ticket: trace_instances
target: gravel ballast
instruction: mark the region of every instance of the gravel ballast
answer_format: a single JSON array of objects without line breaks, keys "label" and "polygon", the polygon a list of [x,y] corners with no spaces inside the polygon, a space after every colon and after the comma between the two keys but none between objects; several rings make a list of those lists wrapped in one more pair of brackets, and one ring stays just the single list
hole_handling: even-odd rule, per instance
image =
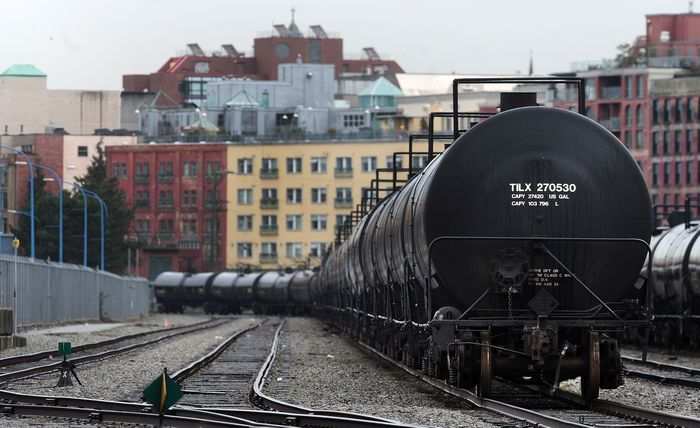
[{"label": "gravel ballast", "polygon": [[284,328],[277,360],[273,366],[265,392],[277,398],[307,407],[369,414],[416,425],[435,427],[493,427],[489,421],[500,422],[496,416],[469,408],[464,404],[443,394],[437,393],[434,389],[394,368],[383,365],[354,346],[349,340],[334,333],[318,320],[306,318],[289,318]]},{"label": "gravel ballast", "polygon": [[100,341],[119,336],[132,334],[161,329],[168,327],[175,327],[192,324],[208,320],[209,316],[201,315],[155,314],[142,320],[129,323],[105,330],[86,333],[52,334],[36,334],[31,331],[20,332],[27,340],[27,346],[7,349],[0,352],[0,358],[24,354],[56,349],[58,342],[70,342],[74,346]]},{"label": "gravel ballast", "polygon": [[159,344],[151,345],[143,349],[136,350],[99,362],[78,366],[76,371],[83,385],[75,385],[71,387],[56,388],[57,372],[30,379],[14,382],[7,388],[15,391],[34,394],[59,395],[112,400],[140,401],[142,389],[162,373],[164,366],[171,373],[187,365],[212,349],[233,333],[256,323],[253,318],[245,316],[230,321],[222,326],[169,339]]}]

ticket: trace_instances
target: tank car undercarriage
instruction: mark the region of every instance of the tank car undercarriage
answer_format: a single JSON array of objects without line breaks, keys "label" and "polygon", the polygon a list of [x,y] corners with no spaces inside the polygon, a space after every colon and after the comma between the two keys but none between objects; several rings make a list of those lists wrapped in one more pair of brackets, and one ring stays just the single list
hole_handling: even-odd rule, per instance
[{"label": "tank car undercarriage", "polygon": [[[491,387],[494,377],[515,383],[545,386],[553,392],[558,389],[560,382],[580,377],[581,395],[588,402],[598,397],[599,389],[614,389],[624,383],[618,338],[624,333],[624,329],[631,326],[630,321],[602,320],[549,319],[543,316],[533,320],[515,319],[458,319],[460,315],[455,308],[445,307],[438,310],[432,321],[427,324],[393,320],[382,316],[377,316],[350,308],[342,309],[326,307],[323,315],[349,335],[411,368],[420,369],[426,375],[443,380],[454,386],[476,391],[479,396],[488,397],[491,393]],[[639,321],[632,324],[646,325],[646,321]]]}]

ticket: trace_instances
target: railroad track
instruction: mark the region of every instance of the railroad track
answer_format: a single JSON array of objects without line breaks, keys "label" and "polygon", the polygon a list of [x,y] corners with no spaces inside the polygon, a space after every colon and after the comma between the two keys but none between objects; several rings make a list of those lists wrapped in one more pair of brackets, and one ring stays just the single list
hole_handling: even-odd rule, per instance
[{"label": "railroad track", "polygon": [[[0,390],[0,412],[7,414],[81,419],[96,422],[161,424],[185,427],[216,426],[251,427],[279,427],[298,426],[340,428],[416,428],[412,426],[366,415],[310,409],[274,399],[264,394],[262,390],[275,358],[283,322],[279,320],[275,322],[265,322],[237,331],[206,355],[173,375],[175,379],[180,379],[187,388],[202,387],[191,391],[205,394],[193,394],[161,417],[154,413],[151,406],[144,403],[111,401],[82,398],[26,394]],[[221,394],[206,394],[212,390],[205,386],[205,379],[212,377],[217,378],[216,384],[224,381],[216,371],[221,368],[225,370],[236,369],[240,367],[236,361],[245,361],[247,365],[257,365],[257,370],[247,369],[252,375],[248,382],[239,381],[228,393],[238,398],[225,402],[234,406],[214,407],[203,407],[202,404],[223,404]],[[251,343],[255,345],[256,351],[246,350],[241,358],[235,356],[235,350]],[[243,395],[249,397],[250,402],[267,410],[256,409],[239,399]],[[201,398],[215,396],[214,400]]]},{"label": "railroad track", "polygon": [[496,398],[482,398],[470,391],[454,387],[443,381],[426,376],[421,372],[410,368],[394,360],[361,342],[355,342],[363,350],[381,360],[400,369],[444,393],[461,400],[473,407],[489,411],[516,421],[521,424],[555,428],[624,427],[642,428],[647,427],[700,427],[700,419],[645,409],[601,399],[594,400],[590,407],[586,406],[580,396],[560,391],[551,396],[539,389],[519,387],[517,391],[510,389],[495,390]]},{"label": "railroad track", "polygon": [[664,384],[676,385],[700,389],[700,369],[689,367],[664,363],[657,361],[650,360],[644,361],[639,358],[627,356],[623,356],[624,368],[624,374],[628,376],[653,381]]},{"label": "railroad track", "polygon": [[[146,332],[123,336],[116,338],[84,345],[76,346],[69,361],[76,366],[99,361],[116,356],[123,353],[148,346],[180,336],[195,333],[222,325],[231,320],[225,319],[214,319],[192,325]],[[58,355],[53,350],[21,355],[0,359],[0,386],[6,386],[8,383],[37,376],[59,370],[62,364],[61,360],[49,362],[43,361]],[[149,335],[155,335],[156,337],[144,340],[138,340]],[[135,343],[123,344],[130,341]],[[99,351],[103,347],[108,349]]]}]

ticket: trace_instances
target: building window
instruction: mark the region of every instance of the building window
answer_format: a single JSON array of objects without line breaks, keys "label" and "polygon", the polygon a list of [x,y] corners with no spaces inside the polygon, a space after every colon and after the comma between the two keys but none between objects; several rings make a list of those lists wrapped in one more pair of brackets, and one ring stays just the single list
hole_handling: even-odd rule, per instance
[{"label": "building window", "polygon": [[302,158],[298,157],[293,157],[295,158],[288,158],[286,159],[287,169],[287,173],[292,174],[297,174],[302,172]]},{"label": "building window", "polygon": [[77,153],[78,157],[88,157],[88,146],[78,146],[77,149]]},{"label": "building window", "polygon": [[239,205],[248,205],[252,204],[253,196],[253,189],[249,188],[242,188],[237,190],[237,201]]},{"label": "building window", "polygon": [[165,234],[169,234],[173,233],[174,229],[174,221],[171,219],[165,219],[159,221],[159,233]]},{"label": "building window", "polygon": [[197,203],[197,191],[195,190],[187,190],[183,191],[182,203],[183,207],[195,207]]},{"label": "building window", "polygon": [[693,103],[691,98],[687,98],[685,101],[686,110],[685,113],[686,121],[689,123],[693,122],[695,117]]},{"label": "building window", "polygon": [[678,185],[681,184],[682,168],[682,162],[676,160],[675,165],[675,177],[674,184]]},{"label": "building window", "polygon": [[274,242],[262,242],[261,245],[261,256],[268,257],[276,257],[277,255],[277,244]]},{"label": "building window", "polygon": [[197,161],[184,161],[183,166],[183,176],[186,177],[196,177],[197,175]]},{"label": "building window", "polygon": [[670,132],[668,131],[664,131],[663,136],[663,154],[665,155],[669,154],[669,148]]},{"label": "building window", "polygon": [[663,167],[663,184],[666,185],[670,184],[670,167],[672,165],[668,162],[664,162]]},{"label": "building window", "polygon": [[166,162],[160,162],[159,165],[159,177],[162,178],[172,178],[173,176],[173,164],[170,160]]},{"label": "building window", "polygon": [[287,230],[290,231],[300,231],[302,228],[302,215],[298,214],[291,214],[286,216],[286,222]]},{"label": "building window", "polygon": [[632,147],[632,143],[631,138],[632,138],[632,134],[630,130],[625,130],[624,132],[623,143],[626,147],[630,148]]},{"label": "building window", "polygon": [[339,172],[351,172],[352,170],[352,158],[350,157],[336,157],[336,171]]},{"label": "building window", "polygon": [[181,231],[183,236],[191,237],[197,235],[197,221],[193,219],[185,219],[187,220],[182,220],[181,225]]},{"label": "building window", "polygon": [[672,114],[672,109],[670,101],[666,98],[664,101],[664,115],[663,122],[667,124],[670,123]]},{"label": "building window", "polygon": [[686,129],[685,136],[686,150],[686,154],[691,154],[692,152],[692,143],[693,135],[692,130],[688,129]]},{"label": "building window", "polygon": [[275,215],[262,215],[261,220],[262,218],[261,224],[263,229],[267,230],[276,229],[277,229],[277,216]]},{"label": "building window", "polygon": [[658,155],[658,137],[659,133],[657,132],[652,132],[652,156],[654,156]]},{"label": "building window", "polygon": [[222,166],[221,168],[221,163],[218,161],[210,161],[206,163],[206,176],[209,177],[214,177],[218,178],[221,174]]},{"label": "building window", "polygon": [[633,87],[633,76],[629,76],[625,78],[626,84],[626,89],[625,94],[626,98],[631,98],[634,96]]},{"label": "building window", "polygon": [[684,121],[683,114],[683,113],[685,109],[684,104],[682,99],[678,98],[675,103],[675,122],[680,123]]},{"label": "building window", "polygon": [[261,162],[261,173],[264,174],[274,174],[278,173],[278,168],[277,159],[275,158],[263,158]]},{"label": "building window", "polygon": [[632,109],[630,105],[625,106],[625,123],[627,127],[631,127],[633,122]]},{"label": "building window", "polygon": [[311,230],[316,231],[322,231],[326,230],[327,226],[327,215],[323,214],[312,214],[311,217]]},{"label": "building window", "polygon": [[137,234],[142,235],[146,235],[150,233],[150,220],[146,219],[138,219],[135,223],[135,230]]},{"label": "building window", "polygon": [[173,193],[172,191],[160,191],[159,196],[159,202],[158,200],[159,207],[164,208],[172,208],[174,204]]},{"label": "building window", "polygon": [[674,153],[676,154],[680,154],[681,152],[681,141],[682,133],[679,129],[674,132]]},{"label": "building window", "polygon": [[278,200],[277,195],[277,189],[273,188],[265,188],[263,189],[262,190],[262,201],[265,202],[275,202]]},{"label": "building window", "polygon": [[237,223],[238,231],[251,231],[253,227],[253,216],[251,215],[238,215],[237,218]]},{"label": "building window", "polygon": [[642,130],[638,130],[636,133],[636,148],[639,149],[643,149],[644,147],[644,134]]},{"label": "building window", "polygon": [[376,156],[364,156],[361,158],[362,166],[362,171],[365,172],[373,172],[376,170],[377,166],[377,160]]},{"label": "building window", "polygon": [[253,164],[253,159],[251,158],[242,158],[238,159],[238,169],[237,173],[241,175],[248,175],[252,174]]},{"label": "building window", "polygon": [[659,164],[655,162],[653,163],[652,164],[652,186],[654,187],[658,186],[658,172],[659,174],[658,168]]},{"label": "building window", "polygon": [[641,104],[636,106],[636,126],[641,129],[644,125],[644,111]]},{"label": "building window", "polygon": [[413,161],[412,168],[414,171],[418,170],[422,170],[427,164],[428,160],[428,156],[426,155],[414,155],[413,157]]},{"label": "building window", "polygon": [[392,171],[395,167],[397,170],[402,168],[402,156],[400,155],[390,155],[386,157],[386,166],[388,169],[392,169]]},{"label": "building window", "polygon": [[312,203],[317,204],[325,204],[327,199],[326,194],[326,188],[312,188],[311,191],[311,197]]},{"label": "building window", "polygon": [[302,243],[298,242],[287,242],[286,245],[286,254],[287,258],[294,259],[299,259],[303,258]]},{"label": "building window", "polygon": [[357,128],[365,126],[365,115],[361,114],[351,114],[343,116],[343,124],[344,128]]},{"label": "building window", "polygon": [[327,244],[324,242],[311,242],[310,245],[310,256],[312,257],[321,258],[325,255],[327,248]]},{"label": "building window", "polygon": [[120,163],[122,162],[113,164],[113,176],[119,179],[126,179],[127,177],[127,167],[126,163]]},{"label": "building window", "polygon": [[644,98],[644,80],[643,76],[640,75],[636,77],[637,98]]},{"label": "building window", "polygon": [[337,215],[336,216],[336,230],[337,230],[350,224],[351,218],[350,220],[350,215],[344,214],[339,214]]},{"label": "building window", "polygon": [[338,187],[340,188],[336,188],[336,202],[352,203],[352,188],[346,187]]},{"label": "building window", "polygon": [[313,173],[326,173],[327,171],[327,158],[325,157],[312,157],[311,159],[311,163],[310,165],[312,174]]},{"label": "building window", "polygon": [[135,165],[135,175],[137,179],[141,178],[147,180],[149,176],[150,172],[149,171],[149,164],[146,162],[137,162]]},{"label": "building window", "polygon": [[686,164],[686,184],[688,184],[688,185],[692,183],[692,161],[687,161]]},{"label": "building window", "polygon": [[288,188],[287,191],[287,203],[294,204],[298,204],[302,202],[302,189],[300,188]]},{"label": "building window", "polygon": [[245,258],[243,259],[251,258],[252,256],[252,243],[248,242],[241,242],[237,243],[237,254],[239,258]]},{"label": "building window", "polygon": [[150,205],[150,195],[148,190],[143,190],[141,191],[136,191],[135,194],[135,207],[138,208],[148,208]]},{"label": "building window", "polygon": [[652,102],[652,121],[654,125],[658,124],[659,122],[659,104],[658,100],[654,99]]}]

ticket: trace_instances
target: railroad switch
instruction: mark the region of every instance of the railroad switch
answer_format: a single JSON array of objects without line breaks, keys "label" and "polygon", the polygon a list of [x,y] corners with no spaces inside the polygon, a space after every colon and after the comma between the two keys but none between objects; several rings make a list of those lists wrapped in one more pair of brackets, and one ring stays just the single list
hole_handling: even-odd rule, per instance
[{"label": "railroad switch", "polygon": [[58,348],[59,353],[64,357],[59,368],[60,373],[58,382],[56,387],[60,387],[73,386],[71,376],[75,378],[79,385],[82,385],[75,371],[75,364],[67,360],[67,356],[72,352],[72,347],[70,342],[59,342]]}]

